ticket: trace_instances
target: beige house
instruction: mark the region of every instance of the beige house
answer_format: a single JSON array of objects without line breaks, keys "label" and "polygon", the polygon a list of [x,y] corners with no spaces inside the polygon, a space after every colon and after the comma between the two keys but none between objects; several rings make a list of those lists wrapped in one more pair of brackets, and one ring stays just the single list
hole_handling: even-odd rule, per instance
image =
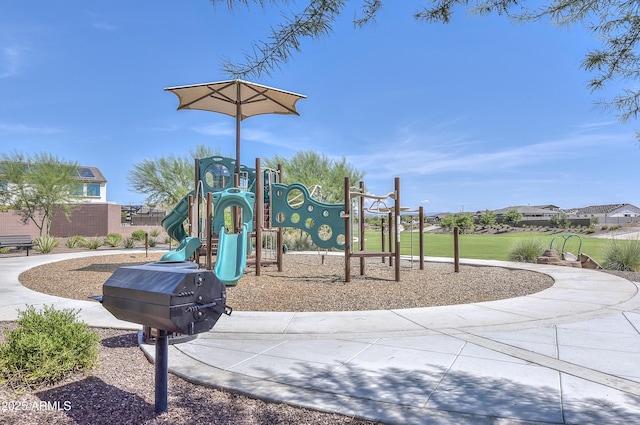
[{"label": "beige house", "polygon": [[627,204],[615,204],[595,205],[582,208],[577,208],[565,211],[566,214],[571,218],[585,219],[598,218],[599,224],[621,224],[640,221],[640,208],[637,207],[631,204],[625,203]]}]

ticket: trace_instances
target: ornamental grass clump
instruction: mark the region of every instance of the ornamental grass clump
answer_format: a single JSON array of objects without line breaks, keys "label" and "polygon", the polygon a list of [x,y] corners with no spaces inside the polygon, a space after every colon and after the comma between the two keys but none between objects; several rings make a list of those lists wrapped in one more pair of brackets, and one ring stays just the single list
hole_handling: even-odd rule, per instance
[{"label": "ornamental grass clump", "polygon": [[95,250],[102,246],[104,242],[103,239],[99,238],[89,238],[84,245],[84,247],[91,250]]},{"label": "ornamental grass clump", "polygon": [[117,233],[110,233],[105,237],[103,241],[105,245],[112,247],[117,247],[121,245],[123,241],[123,236]]},{"label": "ornamental grass clump", "polygon": [[83,247],[86,243],[87,239],[83,236],[75,235],[67,238],[66,242],[66,246],[69,248],[79,248]]},{"label": "ornamental grass clump", "polygon": [[18,311],[17,328],[6,333],[6,341],[0,345],[0,381],[15,389],[32,388],[54,384],[73,372],[91,369],[97,365],[100,336],[77,318],[78,310],[67,309],[57,310],[52,306],[46,306],[39,312],[33,306],[28,305],[25,311]]},{"label": "ornamental grass clump", "polygon": [[541,239],[532,238],[520,239],[515,242],[509,253],[509,261],[522,262],[535,263],[539,257],[543,254],[546,248],[546,244]]},{"label": "ornamental grass clump", "polygon": [[640,240],[620,241],[616,241],[615,239],[605,248],[604,255],[604,261],[602,265],[605,269],[621,271],[631,271],[636,272],[640,271]]},{"label": "ornamental grass clump", "polygon": [[37,250],[44,254],[48,254],[52,252],[59,244],[59,240],[53,237],[47,236],[39,237],[34,240]]}]

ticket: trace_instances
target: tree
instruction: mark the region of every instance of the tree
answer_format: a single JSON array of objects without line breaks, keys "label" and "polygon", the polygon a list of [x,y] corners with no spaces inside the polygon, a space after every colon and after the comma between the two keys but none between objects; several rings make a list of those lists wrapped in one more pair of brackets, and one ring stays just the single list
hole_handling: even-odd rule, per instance
[{"label": "tree", "polygon": [[22,153],[14,152],[10,154],[3,154],[0,164],[0,180],[6,183],[0,191],[0,202],[9,208],[17,211],[24,223],[32,221],[38,229],[41,237],[50,235],[52,217],[57,206],[67,219],[70,217],[73,203],[79,199],[73,195],[73,190],[78,181],[78,165],[74,162],[62,160],[52,154],[40,153],[26,156]]},{"label": "tree", "polygon": [[158,158],[144,159],[128,172],[127,179],[134,191],[147,195],[145,202],[150,205],[160,205],[166,207],[171,207],[177,204],[194,186],[194,159],[219,155],[219,150],[214,151],[205,145],[198,145],[195,149],[189,151],[189,155],[183,156],[170,155]]},{"label": "tree", "polygon": [[283,168],[283,183],[288,184],[296,182],[301,183],[309,188],[319,184],[322,189],[322,201],[332,203],[344,203],[344,178],[348,176],[353,185],[363,179],[366,173],[359,171],[345,160],[344,156],[338,160],[328,158],[326,155],[311,151],[299,151],[288,159],[278,155],[264,161],[266,166],[275,169],[280,163]]},{"label": "tree", "polygon": [[[640,9],[636,0],[547,0],[541,3],[530,0],[531,8],[527,7],[525,0],[425,0],[426,5],[420,5],[413,17],[419,22],[450,22],[455,9],[465,7],[475,14],[501,14],[519,22],[547,20],[553,24],[562,26],[581,25],[594,34],[602,46],[588,52],[581,66],[588,72],[596,74],[587,85],[593,92],[618,79],[629,85],[610,101],[600,103],[601,107],[617,110],[619,118],[623,121],[637,118],[640,111],[640,86],[633,81],[640,79]],[[235,77],[244,78],[248,76],[258,77],[288,62],[293,53],[301,51],[301,40],[305,38],[317,39],[331,32],[332,25],[343,13],[347,0],[308,0],[301,11],[285,17],[286,22],[274,28],[267,41],[259,41],[254,45],[252,53],[246,54],[244,64],[224,63],[224,70]],[[360,11],[354,18],[354,25],[359,28],[374,20],[383,4],[383,0],[363,0]],[[225,0],[230,9],[237,4],[247,5],[250,0]],[[215,5],[223,0],[209,0]],[[281,0],[283,7],[291,2]],[[252,0],[262,5],[264,0]]]},{"label": "tree", "polygon": [[493,226],[496,222],[496,218],[495,214],[491,211],[485,209],[485,213],[480,216],[479,220],[479,224],[484,227],[486,227]]},{"label": "tree", "polygon": [[571,221],[569,217],[564,213],[560,213],[550,218],[550,224],[556,227],[563,228],[567,228],[571,226]]},{"label": "tree", "polygon": [[439,223],[440,227],[446,230],[452,229],[453,227],[457,225],[456,222],[456,216],[452,214],[451,214],[442,218]]},{"label": "tree", "polygon": [[505,215],[504,213],[503,219],[506,223],[512,226],[518,223],[522,220],[523,217],[521,213],[516,209],[510,209]]},{"label": "tree", "polygon": [[463,213],[456,216],[456,223],[455,225],[459,227],[461,233],[465,233],[465,231],[469,229],[474,225],[474,221],[473,216],[469,213]]}]

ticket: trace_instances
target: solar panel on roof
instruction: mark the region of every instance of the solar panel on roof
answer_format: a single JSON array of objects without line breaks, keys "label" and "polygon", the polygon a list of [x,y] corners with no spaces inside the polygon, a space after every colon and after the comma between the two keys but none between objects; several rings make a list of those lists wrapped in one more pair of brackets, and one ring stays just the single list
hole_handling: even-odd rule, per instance
[{"label": "solar panel on roof", "polygon": [[80,177],[85,178],[95,178],[95,176],[91,169],[84,167],[80,167],[78,171]]}]

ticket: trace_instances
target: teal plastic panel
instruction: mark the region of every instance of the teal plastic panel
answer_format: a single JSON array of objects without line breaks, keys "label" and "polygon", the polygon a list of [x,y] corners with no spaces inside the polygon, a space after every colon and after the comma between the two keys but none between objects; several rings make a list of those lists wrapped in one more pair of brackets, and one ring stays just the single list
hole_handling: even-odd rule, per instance
[{"label": "teal plastic panel", "polygon": [[345,229],[344,220],[341,216],[344,211],[344,204],[331,204],[318,201],[311,197],[307,188],[303,184],[295,183],[287,185],[277,183],[273,185],[271,194],[272,198],[272,205],[271,224],[275,227],[293,227],[306,231],[311,237],[315,245],[324,249],[336,248],[344,251]]}]

